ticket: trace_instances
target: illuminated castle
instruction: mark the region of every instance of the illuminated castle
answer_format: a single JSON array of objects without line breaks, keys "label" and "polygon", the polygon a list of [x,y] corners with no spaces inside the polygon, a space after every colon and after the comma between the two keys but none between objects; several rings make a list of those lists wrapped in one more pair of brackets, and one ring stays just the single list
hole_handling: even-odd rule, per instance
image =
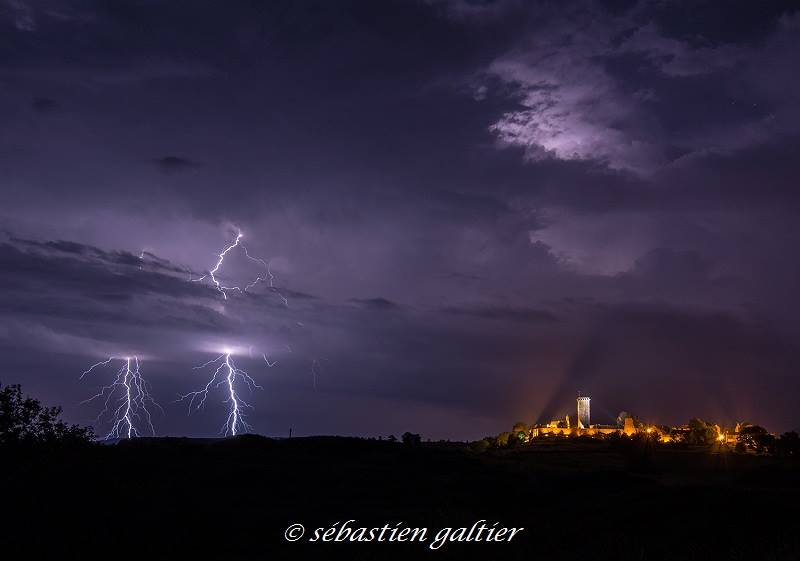
[{"label": "illuminated castle", "polygon": [[[562,418],[555,418],[544,424],[538,423],[531,425],[527,433],[519,437],[523,440],[528,441],[535,438],[550,436],[565,437],[569,436],[594,437],[602,437],[612,435],[624,436],[629,438],[641,433],[661,442],[686,441],[688,435],[692,430],[689,425],[675,426],[670,427],[661,425],[647,424],[641,422],[626,412],[621,413],[615,425],[599,424],[591,424],[590,409],[591,397],[578,393],[576,401],[576,420],[572,423],[569,413]],[[724,430],[720,425],[713,425],[716,435],[715,442],[719,445],[725,445],[734,446],[741,443],[740,436],[742,425],[737,423],[734,429]]]},{"label": "illuminated castle", "polygon": [[578,394],[576,402],[577,408],[577,416],[575,426],[570,421],[570,416],[566,415],[564,420],[555,419],[544,425],[535,425],[531,427],[530,436],[532,438],[549,434],[562,435],[587,435],[592,436],[598,434],[609,434],[621,432],[619,428],[615,426],[605,425],[592,425],[590,418],[590,407],[591,397]]}]

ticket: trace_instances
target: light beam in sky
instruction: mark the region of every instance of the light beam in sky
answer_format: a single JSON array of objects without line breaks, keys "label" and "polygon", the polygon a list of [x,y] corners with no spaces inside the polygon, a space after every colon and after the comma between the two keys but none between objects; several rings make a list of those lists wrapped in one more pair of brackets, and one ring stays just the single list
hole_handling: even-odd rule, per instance
[{"label": "light beam in sky", "polygon": [[178,401],[189,400],[189,412],[196,411],[203,407],[210,391],[223,386],[226,396],[223,402],[228,404],[228,414],[225,422],[220,431],[225,436],[235,436],[242,432],[248,432],[253,429],[245,420],[244,408],[252,408],[241,396],[237,389],[237,382],[243,382],[252,393],[254,388],[262,389],[247,372],[237,367],[232,358],[232,352],[226,348],[223,354],[193,369],[198,370],[203,370],[213,365],[215,368],[212,376],[201,390],[196,391],[181,395]]},{"label": "light beam in sky", "polygon": [[140,436],[145,428],[151,435],[155,435],[151,413],[147,406],[160,407],[151,396],[149,383],[144,379],[140,371],[140,363],[137,356],[130,357],[110,357],[106,360],[94,364],[80,375],[80,380],[97,369],[107,366],[113,362],[120,361],[121,365],[113,382],[100,388],[99,392],[82,403],[87,403],[104,398],[104,407],[94,422],[98,423],[107,415],[111,415],[111,428],[104,439],[119,438],[131,438]]}]

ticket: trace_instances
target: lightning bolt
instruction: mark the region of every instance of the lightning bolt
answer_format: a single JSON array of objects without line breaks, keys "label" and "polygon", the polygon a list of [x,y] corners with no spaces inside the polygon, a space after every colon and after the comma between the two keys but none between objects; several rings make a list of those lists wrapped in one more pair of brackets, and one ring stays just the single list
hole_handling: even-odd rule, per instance
[{"label": "lightning bolt", "polygon": [[[228,293],[234,291],[243,294],[262,282],[267,283],[270,290],[279,296],[284,305],[288,307],[288,299],[275,285],[275,276],[271,269],[271,263],[260,258],[252,256],[243,242],[244,234],[238,229],[235,239],[217,255],[217,261],[207,274],[192,280],[199,283],[208,278],[224,300],[228,300]],[[255,389],[262,389],[248,373],[236,366],[232,358],[232,351],[226,348],[222,354],[193,369],[202,370],[213,367],[213,374],[202,389],[179,396],[178,401],[188,401],[190,414],[204,407],[209,394],[213,390],[223,386],[227,389],[224,403],[228,403],[228,414],[225,422],[220,431],[224,435],[234,436],[244,431],[251,431],[252,427],[247,423],[244,409],[252,408],[241,396],[236,386],[243,382],[251,392]],[[255,277],[252,281],[243,286],[228,286],[223,284],[219,277],[227,256],[238,248],[248,260],[259,265],[263,272]],[[269,368],[277,365],[277,361],[270,361],[265,353],[261,355]],[[248,353],[252,358],[252,347],[248,347]]]},{"label": "lightning bolt", "polygon": [[101,387],[98,393],[81,403],[87,403],[103,398],[104,407],[95,420],[97,424],[107,415],[111,415],[111,429],[104,439],[119,438],[131,438],[141,436],[141,425],[145,426],[151,435],[155,435],[151,414],[147,405],[161,409],[150,394],[150,385],[143,377],[140,371],[140,363],[138,357],[112,357],[94,364],[80,375],[81,380],[95,370],[106,366],[115,361],[120,361],[121,365],[112,384]]},{"label": "lightning bolt", "polygon": [[194,367],[195,370],[203,370],[214,364],[215,368],[212,376],[202,389],[179,396],[178,401],[189,400],[189,412],[196,411],[203,407],[210,391],[224,385],[227,396],[224,402],[228,404],[229,408],[226,420],[220,431],[225,436],[229,435],[234,436],[243,431],[248,432],[253,428],[246,422],[243,408],[253,408],[243,400],[237,390],[237,382],[242,382],[247,386],[251,393],[255,388],[262,389],[249,374],[235,365],[230,352],[227,351],[221,355],[199,366]]},{"label": "lightning bolt", "polygon": [[[239,230],[233,243],[226,247],[218,255],[218,259],[214,267],[204,276],[192,280],[195,282],[201,282],[207,278],[209,278],[216,289],[223,297],[226,301],[228,298],[228,291],[236,291],[240,293],[246,292],[259,283],[263,282],[267,282],[270,290],[277,294],[285,306],[288,306],[288,300],[275,285],[275,276],[271,270],[271,264],[263,259],[251,256],[246,246],[242,243],[243,233]],[[237,247],[241,249],[246,258],[262,267],[264,271],[263,276],[259,275],[252,281],[243,287],[237,286],[226,286],[221,283],[217,276],[224,262],[226,255]]]}]

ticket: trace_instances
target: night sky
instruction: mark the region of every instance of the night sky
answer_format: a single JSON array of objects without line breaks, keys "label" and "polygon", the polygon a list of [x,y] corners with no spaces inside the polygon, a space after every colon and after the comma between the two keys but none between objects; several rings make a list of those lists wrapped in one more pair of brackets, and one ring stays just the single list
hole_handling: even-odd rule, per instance
[{"label": "night sky", "polygon": [[[228,348],[263,389],[243,394],[252,406],[248,419],[258,433],[389,435],[411,430],[427,438],[477,438],[509,429],[512,423],[573,414],[577,392],[592,395],[592,422],[612,422],[622,409],[656,423],[684,423],[693,415],[728,423],[745,419],[777,432],[800,427],[796,401],[800,387],[800,306],[797,301],[800,188],[800,17],[795,2],[610,0],[592,3],[457,0],[401,1],[146,1],[0,0],[0,378],[49,404],[60,404],[71,422],[92,423],[101,403],[80,404],[114,375],[110,369],[79,380],[82,370],[109,356],[137,355],[163,412],[153,417],[158,435],[214,436],[225,419],[224,392],[211,394],[204,410],[191,415],[174,399],[205,384],[204,374],[192,369]],[[276,279],[225,299],[209,282],[197,282],[241,229],[249,254],[267,260]],[[244,284],[263,271],[235,250],[218,276],[229,284]]]}]

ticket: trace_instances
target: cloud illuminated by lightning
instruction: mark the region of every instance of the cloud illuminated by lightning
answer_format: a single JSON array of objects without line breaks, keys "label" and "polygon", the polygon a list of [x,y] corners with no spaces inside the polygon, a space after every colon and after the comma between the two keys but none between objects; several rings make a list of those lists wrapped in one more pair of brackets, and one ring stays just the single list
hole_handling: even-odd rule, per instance
[{"label": "cloud illuminated by lightning", "polygon": [[80,375],[81,380],[97,368],[104,367],[115,361],[120,361],[121,365],[113,382],[100,388],[99,392],[82,403],[88,403],[98,399],[104,398],[104,408],[98,415],[95,422],[100,422],[105,416],[110,415],[111,419],[111,428],[105,438],[131,438],[141,436],[142,424],[151,435],[155,435],[152,419],[148,406],[161,407],[151,398],[149,384],[143,377],[140,371],[140,363],[138,357],[110,357],[106,360],[94,364]]},{"label": "cloud illuminated by lightning", "polygon": [[243,400],[237,390],[237,382],[244,382],[252,394],[254,388],[262,389],[247,372],[238,368],[232,358],[232,352],[226,349],[223,354],[193,369],[202,370],[214,364],[215,368],[213,375],[202,389],[182,395],[178,401],[189,400],[189,412],[195,411],[203,407],[210,391],[221,386],[224,386],[226,397],[223,401],[228,404],[229,409],[226,420],[220,431],[225,436],[229,435],[234,436],[242,432],[248,432],[253,429],[245,420],[244,408],[252,408],[249,404]]},{"label": "cloud illuminated by lightning", "polygon": [[[233,243],[226,247],[222,252],[218,254],[218,259],[214,267],[205,275],[199,278],[193,280],[198,283],[208,278],[226,301],[228,297],[227,292],[230,291],[246,292],[260,282],[267,282],[270,289],[277,294],[282,301],[284,305],[288,306],[288,299],[275,287],[274,283],[275,277],[271,270],[271,265],[263,259],[251,256],[242,240],[244,236],[240,229]],[[243,287],[237,286],[226,286],[221,283],[217,276],[221,268],[228,253],[238,247],[241,249],[246,258],[251,261],[260,265],[264,271],[263,276],[259,275],[252,281]]]}]

